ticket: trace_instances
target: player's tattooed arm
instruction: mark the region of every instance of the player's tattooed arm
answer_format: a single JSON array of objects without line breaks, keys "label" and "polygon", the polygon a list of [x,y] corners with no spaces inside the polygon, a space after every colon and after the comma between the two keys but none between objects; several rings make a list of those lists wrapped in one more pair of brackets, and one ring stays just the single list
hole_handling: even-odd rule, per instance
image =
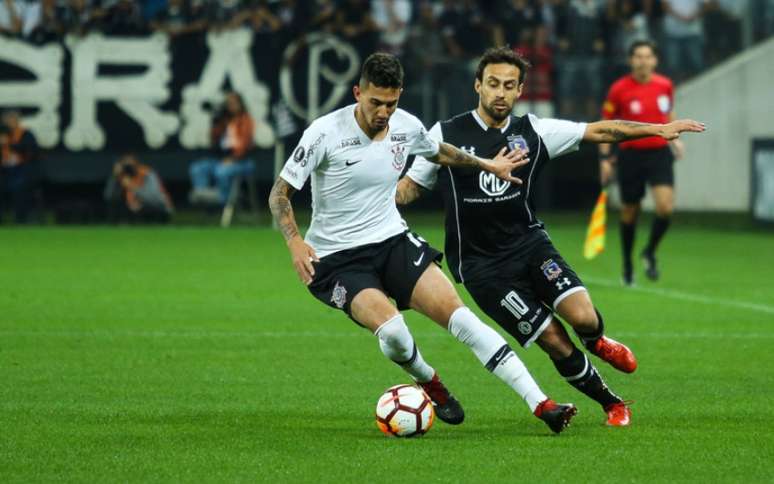
[{"label": "player's tattooed arm", "polygon": [[315,272],[312,262],[319,261],[313,248],[302,239],[296,222],[290,198],[296,190],[283,179],[279,177],[272,188],[269,198],[270,209],[287,243],[295,270],[303,283],[307,285],[312,282]]},{"label": "player's tattooed arm", "polygon": [[282,178],[278,177],[272,188],[269,198],[269,205],[271,212],[277,223],[286,241],[287,241],[300,234],[296,223],[293,209],[291,204],[290,199],[296,190]]},{"label": "player's tattooed arm", "polygon": [[654,124],[620,120],[604,120],[588,124],[582,140],[597,143],[613,143],[653,136],[658,136],[668,140],[675,140],[684,132],[702,132],[706,129],[704,124],[693,120],[681,120],[673,121],[667,124]]},{"label": "player's tattooed arm", "polygon": [[395,197],[396,203],[399,205],[408,205],[417,199],[422,195],[423,189],[420,185],[415,182],[408,176],[405,176],[399,180]]},{"label": "player's tattooed arm", "polygon": [[521,185],[522,180],[510,174],[513,170],[529,163],[528,153],[519,149],[507,151],[507,147],[503,147],[497,155],[492,159],[484,159],[470,154],[448,143],[442,142],[439,145],[439,153],[434,157],[427,158],[428,160],[444,166],[459,167],[478,168],[494,174],[504,180],[516,183]]}]

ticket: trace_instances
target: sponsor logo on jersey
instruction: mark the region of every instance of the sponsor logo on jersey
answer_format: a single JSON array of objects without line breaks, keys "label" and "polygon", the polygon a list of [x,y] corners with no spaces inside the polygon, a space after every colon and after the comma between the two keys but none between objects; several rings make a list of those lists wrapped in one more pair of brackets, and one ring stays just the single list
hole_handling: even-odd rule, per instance
[{"label": "sponsor logo on jersey", "polygon": [[361,141],[359,137],[352,137],[354,138],[349,138],[345,139],[340,142],[340,148],[343,148],[355,146],[359,146],[361,145]]},{"label": "sponsor logo on jersey", "polygon": [[501,195],[507,191],[511,184],[509,181],[502,180],[492,173],[481,171],[479,175],[479,182],[481,190],[489,196],[494,197]]},{"label": "sponsor logo on jersey", "polygon": [[541,265],[541,269],[548,281],[552,281],[558,278],[562,273],[562,269],[553,259],[549,259]]},{"label": "sponsor logo on jersey", "polygon": [[396,170],[402,170],[405,164],[406,160],[404,153],[406,147],[400,144],[392,145],[391,151],[394,156],[393,161],[393,165]]},{"label": "sponsor logo on jersey", "polygon": [[304,147],[300,145],[296,148],[296,149],[293,154],[293,160],[297,163],[303,163],[302,166],[306,165],[305,164],[305,158],[306,152]]},{"label": "sponsor logo on jersey", "polygon": [[517,328],[521,334],[526,335],[530,334],[532,331],[532,324],[526,321],[521,321],[517,324]]},{"label": "sponsor logo on jersey", "polygon": [[670,112],[671,108],[671,103],[668,95],[660,95],[657,99],[657,103],[659,108],[662,113],[666,114]]},{"label": "sponsor logo on jersey", "polygon": [[363,160],[361,159],[357,160],[347,160],[345,161],[345,165],[349,167],[361,162]]},{"label": "sponsor logo on jersey", "polygon": [[560,281],[557,281],[555,284],[557,288],[557,290],[563,290],[566,286],[570,286],[572,283],[569,278],[565,277]]},{"label": "sponsor logo on jersey", "polygon": [[529,152],[529,148],[526,141],[522,135],[512,135],[507,136],[507,144],[510,151],[514,150],[518,148],[523,151]]},{"label": "sponsor logo on jersey", "polygon": [[407,134],[403,133],[394,133],[396,134],[391,134],[390,141],[394,143],[403,143],[407,142]]},{"label": "sponsor logo on jersey", "polygon": [[310,159],[319,147],[326,135],[323,133],[318,136],[318,137],[309,147],[306,154],[306,158],[302,164],[302,166],[305,166],[307,160]]},{"label": "sponsor logo on jersey", "polygon": [[347,291],[345,287],[341,285],[339,281],[337,281],[332,292],[331,302],[339,308],[343,308],[346,302],[346,297]]},{"label": "sponsor logo on jersey", "polygon": [[461,150],[466,152],[471,155],[475,156],[476,149],[475,146],[461,146],[460,148]]},{"label": "sponsor logo on jersey", "polygon": [[636,99],[635,99],[630,102],[630,111],[634,114],[641,114],[642,112],[642,105],[640,101]]}]

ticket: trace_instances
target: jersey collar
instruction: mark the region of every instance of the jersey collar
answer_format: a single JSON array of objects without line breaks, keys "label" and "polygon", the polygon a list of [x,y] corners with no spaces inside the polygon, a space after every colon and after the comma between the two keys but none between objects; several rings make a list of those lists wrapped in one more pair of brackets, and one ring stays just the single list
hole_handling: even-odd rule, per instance
[{"label": "jersey collar", "polygon": [[[475,108],[471,113],[478,125],[485,131],[489,129],[488,125],[485,123],[478,113]],[[498,129],[502,132],[500,133],[505,133],[509,127],[511,122],[511,116],[509,115],[507,119],[506,123],[503,127]]]}]

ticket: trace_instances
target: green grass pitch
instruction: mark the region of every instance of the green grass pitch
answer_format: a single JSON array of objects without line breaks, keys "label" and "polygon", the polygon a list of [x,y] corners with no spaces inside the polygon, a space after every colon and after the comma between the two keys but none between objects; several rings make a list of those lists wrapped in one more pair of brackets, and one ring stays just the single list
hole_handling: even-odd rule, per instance
[{"label": "green grass pitch", "polygon": [[[611,225],[607,252],[591,263],[580,257],[585,218],[549,215],[546,222],[556,244],[585,281],[607,322],[608,334],[631,345],[641,365],[634,375],[624,375],[593,359],[615,392],[635,401],[631,428],[607,429],[601,409],[562,381],[539,348],[518,351],[544,390],[558,401],[575,401],[580,411],[570,428],[558,438],[530,414],[525,404],[482,368],[471,353],[442,330],[414,312],[406,316],[425,358],[434,365],[466,408],[467,421],[457,428],[438,422],[425,437],[408,441],[385,437],[375,427],[373,415],[377,398],[386,387],[409,381],[400,369],[384,360],[373,337],[339,313],[318,303],[296,279],[280,235],[266,228],[33,228],[0,230],[0,482],[78,481],[169,482],[622,482],[687,481],[772,482],[774,478],[774,348],[774,234],[681,224],[679,216],[662,249],[663,280],[656,285],[639,278],[638,289],[620,288],[616,224]],[[413,228],[438,247],[442,245],[441,217],[420,218]],[[640,246],[647,233],[641,224]]]}]

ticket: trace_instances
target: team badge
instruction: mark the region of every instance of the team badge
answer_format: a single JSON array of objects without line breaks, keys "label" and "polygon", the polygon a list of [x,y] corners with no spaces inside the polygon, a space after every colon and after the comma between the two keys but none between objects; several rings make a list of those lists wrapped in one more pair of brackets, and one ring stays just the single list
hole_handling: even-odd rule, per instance
[{"label": "team badge", "polygon": [[671,109],[671,102],[669,96],[665,95],[660,95],[657,99],[657,103],[660,111],[665,114],[669,113]]},{"label": "team badge", "polygon": [[337,281],[332,292],[331,302],[339,308],[339,309],[343,308],[346,302],[346,296],[347,292],[346,288]]},{"label": "team badge", "polygon": [[533,327],[531,326],[533,325],[526,321],[521,321],[517,324],[517,328],[521,334],[525,335],[529,335],[532,331]]},{"label": "team badge", "polygon": [[642,105],[640,101],[636,99],[635,99],[630,102],[630,109],[631,113],[636,114],[641,114],[642,112]]},{"label": "team badge", "polygon": [[549,259],[541,265],[541,269],[548,281],[552,281],[558,278],[562,273],[562,269],[553,259]]},{"label": "team badge", "polygon": [[392,146],[391,151],[394,156],[393,161],[393,165],[396,170],[402,170],[405,164],[406,160],[404,153],[405,149],[405,145],[397,144]]},{"label": "team badge", "polygon": [[296,149],[293,154],[293,160],[297,163],[302,164],[303,167],[305,164],[305,158],[306,152],[304,147],[300,145],[296,148]]},{"label": "team badge", "polygon": [[525,139],[522,135],[511,135],[507,136],[507,142],[508,148],[512,151],[516,149],[519,149],[526,152],[529,152],[529,148],[527,143]]}]

